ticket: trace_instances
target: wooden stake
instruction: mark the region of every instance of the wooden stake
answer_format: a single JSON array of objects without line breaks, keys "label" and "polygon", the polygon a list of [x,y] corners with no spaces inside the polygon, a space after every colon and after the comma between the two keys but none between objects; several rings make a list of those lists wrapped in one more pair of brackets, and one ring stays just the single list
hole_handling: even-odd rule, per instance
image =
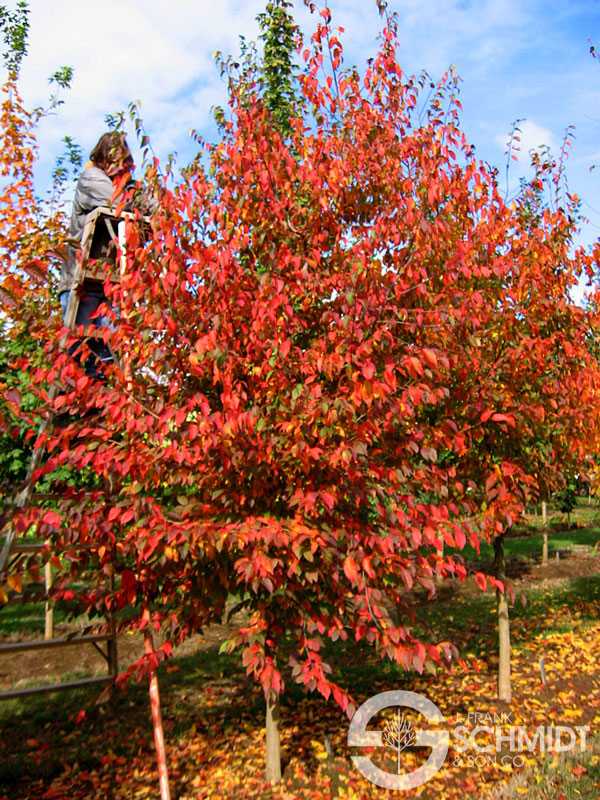
[{"label": "wooden stake", "polygon": [[548,561],[548,540],[547,517],[547,507],[545,499],[542,503],[542,514],[543,536],[542,561],[542,565],[547,565]]},{"label": "wooden stake", "polygon": [[542,682],[545,687],[547,684],[546,674],[545,669],[543,658],[540,658],[539,661],[541,677]]},{"label": "wooden stake", "polygon": [[509,609],[506,586],[504,545],[504,533],[494,539],[494,576],[504,584],[504,592],[496,590],[497,602],[499,649],[498,684],[498,699],[510,703],[512,699],[511,674],[511,667],[510,658],[511,654]]},{"label": "wooden stake", "polygon": [[45,631],[44,638],[47,640],[53,640],[54,634],[53,605],[49,598],[49,594],[53,584],[52,568],[50,562],[47,562],[44,567],[45,587],[46,596],[45,607]]},{"label": "wooden stake", "polygon": [[[163,725],[160,701],[158,679],[156,671],[153,667],[150,672],[149,689],[153,722],[155,745],[156,747],[161,800],[171,800]],[[147,655],[154,655],[154,650],[153,639],[150,631],[146,628],[144,632],[145,651]]]},{"label": "wooden stake", "polygon": [[[118,648],[116,618],[112,608],[107,615],[110,633],[110,637],[107,641],[108,670],[112,680],[109,703],[110,713],[115,717],[118,712],[118,691],[116,681],[118,674]],[[111,593],[114,591],[114,573],[110,575],[109,584],[109,589]],[[113,559],[115,559],[115,554],[113,551]]]}]

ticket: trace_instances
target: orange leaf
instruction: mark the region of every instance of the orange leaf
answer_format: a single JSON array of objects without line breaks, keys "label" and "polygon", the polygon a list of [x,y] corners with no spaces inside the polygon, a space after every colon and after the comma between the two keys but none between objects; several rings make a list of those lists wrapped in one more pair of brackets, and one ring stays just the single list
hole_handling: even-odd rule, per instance
[{"label": "orange leaf", "polygon": [[346,576],[353,583],[357,580],[359,572],[357,564],[353,557],[349,556],[345,560],[343,569]]}]

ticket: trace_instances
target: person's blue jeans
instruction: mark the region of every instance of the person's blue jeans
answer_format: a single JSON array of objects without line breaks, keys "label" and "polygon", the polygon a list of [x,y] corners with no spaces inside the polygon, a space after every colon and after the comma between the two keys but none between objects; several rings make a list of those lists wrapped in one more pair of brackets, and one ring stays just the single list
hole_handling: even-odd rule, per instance
[{"label": "person's blue jeans", "polygon": [[[105,328],[114,329],[114,325],[107,317],[101,316],[90,318],[100,305],[109,303],[104,293],[102,284],[86,281],[81,290],[79,305],[75,321],[76,325],[94,326],[96,328]],[[84,367],[86,373],[89,377],[102,379],[104,375],[101,364],[113,361],[111,351],[101,338],[91,338],[86,342],[92,354],[86,360]],[[63,323],[65,318],[70,295],[70,291],[62,291],[59,296],[62,309]],[[80,345],[74,345],[70,352],[79,363],[79,355]]]}]

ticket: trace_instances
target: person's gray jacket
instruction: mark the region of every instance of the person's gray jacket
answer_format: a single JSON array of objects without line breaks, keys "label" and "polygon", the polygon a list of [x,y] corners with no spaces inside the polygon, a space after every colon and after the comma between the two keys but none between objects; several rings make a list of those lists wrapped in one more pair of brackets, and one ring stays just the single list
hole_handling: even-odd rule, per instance
[{"label": "person's gray jacket", "polygon": [[[102,206],[110,207],[114,188],[111,178],[101,169],[93,165],[89,165],[83,171],[78,181],[76,189],[68,235],[68,240],[81,242],[87,214],[96,208]],[[67,258],[63,263],[60,275],[58,287],[58,293],[71,290],[76,262],[77,247],[67,243],[65,247]]]}]

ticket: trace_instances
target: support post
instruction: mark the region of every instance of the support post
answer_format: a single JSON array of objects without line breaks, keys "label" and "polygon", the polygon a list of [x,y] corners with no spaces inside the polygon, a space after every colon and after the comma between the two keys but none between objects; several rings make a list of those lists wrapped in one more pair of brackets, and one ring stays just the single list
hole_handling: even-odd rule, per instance
[{"label": "support post", "polygon": [[504,544],[504,533],[494,539],[494,567],[495,577],[504,584],[504,593],[497,589],[496,593],[497,601],[499,649],[498,684],[498,699],[510,703],[512,698],[510,654],[511,656],[509,611],[506,587]]},{"label": "support post", "polygon": [[[116,679],[118,675],[118,657],[117,634],[116,621],[114,611],[111,609],[108,613],[108,620],[110,637],[107,642],[108,669],[112,682],[110,690],[109,706],[112,715],[116,716],[118,709],[118,691],[116,683]],[[114,588],[114,574],[111,574],[109,581],[109,588],[112,594]]]},{"label": "support post", "polygon": [[542,514],[543,536],[542,563],[543,565],[547,565],[548,561],[548,540],[547,517],[547,508],[545,499],[542,503]]},{"label": "support post", "polygon": [[44,566],[45,590],[46,595],[45,606],[45,630],[44,637],[46,640],[50,640],[54,638],[54,628],[53,605],[50,599],[49,594],[52,588],[53,582],[52,566],[49,561]]}]

